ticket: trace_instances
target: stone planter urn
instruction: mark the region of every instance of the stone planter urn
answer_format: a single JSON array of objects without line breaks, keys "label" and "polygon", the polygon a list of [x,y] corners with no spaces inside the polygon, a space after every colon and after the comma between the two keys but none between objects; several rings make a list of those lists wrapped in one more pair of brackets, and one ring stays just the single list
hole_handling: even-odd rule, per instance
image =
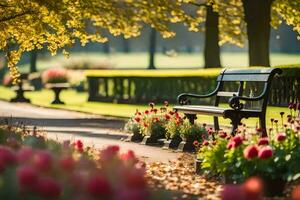
[{"label": "stone planter urn", "polygon": [[60,100],[60,95],[61,91],[66,89],[70,88],[70,85],[67,83],[48,83],[44,86],[48,89],[50,89],[54,92],[55,96],[55,97],[51,104],[65,104],[64,102]]}]

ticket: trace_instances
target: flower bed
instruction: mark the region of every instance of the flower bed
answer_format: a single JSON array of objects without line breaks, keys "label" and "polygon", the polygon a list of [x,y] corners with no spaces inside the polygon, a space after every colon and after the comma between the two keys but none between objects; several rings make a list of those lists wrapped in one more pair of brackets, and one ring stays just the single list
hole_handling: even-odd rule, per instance
[{"label": "flower bed", "polygon": [[[198,154],[198,158],[201,162],[201,168],[203,173],[214,176],[217,175],[221,175],[225,177],[226,182],[240,183],[245,181],[248,177],[257,176],[262,178],[266,185],[272,185],[273,189],[281,184],[281,189],[283,189],[285,182],[300,180],[300,167],[299,163],[300,157],[300,120],[299,116],[300,106],[297,112],[297,105],[293,104],[293,106],[290,106],[291,114],[287,116],[287,122],[284,124],[284,113],[281,113],[281,119],[282,120],[271,119],[273,125],[269,130],[269,137],[259,138],[258,134],[261,130],[257,129],[254,133],[249,132],[248,128],[242,127],[239,130],[239,134],[233,137],[222,131],[213,133],[215,140],[208,142],[200,147]],[[279,125],[281,121],[281,126]]]},{"label": "flower bed", "polygon": [[90,147],[84,147],[83,143],[79,140],[72,143],[65,141],[62,145],[52,140],[48,140],[34,131],[32,132],[25,131],[18,128],[4,127],[0,128],[0,175],[1,179],[0,194],[0,199],[59,199],[118,199],[122,200],[131,199],[148,199],[149,193],[144,175],[145,171],[144,164],[139,162],[132,151],[120,154],[118,146],[110,146],[105,149],[98,152]]},{"label": "flower bed", "polygon": [[43,83],[67,83],[69,79],[68,75],[68,71],[66,69],[62,68],[51,68],[49,69],[48,69],[42,73],[42,79]]}]

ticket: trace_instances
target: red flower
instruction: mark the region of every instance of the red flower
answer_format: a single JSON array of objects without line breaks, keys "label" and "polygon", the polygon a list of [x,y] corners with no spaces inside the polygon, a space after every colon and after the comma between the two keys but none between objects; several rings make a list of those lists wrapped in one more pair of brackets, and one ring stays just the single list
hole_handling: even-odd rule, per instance
[{"label": "red flower", "polygon": [[258,200],[262,199],[263,193],[263,183],[261,179],[254,177],[250,178],[242,185],[242,187],[245,197],[245,200]]},{"label": "red flower", "polygon": [[61,187],[57,181],[51,178],[47,177],[48,178],[41,178],[38,182],[37,187],[37,191],[40,196],[44,198],[52,199],[56,199],[59,198],[62,192],[62,188]]},{"label": "red flower", "polygon": [[96,176],[91,177],[87,184],[87,191],[92,197],[97,198],[101,198],[101,199],[106,197],[110,197],[112,194],[112,189],[109,182],[108,181],[104,176],[100,175],[96,175]]},{"label": "red flower", "polygon": [[21,190],[24,191],[34,191],[37,185],[38,177],[37,171],[33,168],[30,166],[23,166],[19,168],[18,168],[16,172],[18,184],[19,184]]},{"label": "red flower", "polygon": [[170,120],[171,117],[169,116],[171,115],[165,114],[165,116],[166,120]]},{"label": "red flower", "polygon": [[154,111],[153,112],[156,114],[158,111],[156,108],[152,110]]},{"label": "red flower", "polygon": [[9,148],[4,146],[0,146],[0,161],[4,167],[8,165],[15,164],[17,160],[15,153]]},{"label": "red flower", "polygon": [[174,115],[176,113],[172,111],[169,111],[169,112],[170,115]]},{"label": "red flower", "polygon": [[202,144],[202,145],[207,146],[209,145],[209,142],[206,140],[204,140]]},{"label": "red flower", "polygon": [[243,137],[239,135],[236,135],[236,136],[232,138],[230,142],[228,143],[227,147],[228,149],[235,148],[242,144],[243,140]]},{"label": "red flower", "polygon": [[44,172],[44,171],[48,171],[52,168],[52,164],[53,160],[52,155],[47,151],[39,151],[34,155],[33,160],[33,164],[35,167],[37,169]]},{"label": "red flower", "polygon": [[103,162],[109,161],[113,159],[118,153],[120,148],[118,147],[120,146],[115,145],[111,145],[109,146],[105,149],[101,151],[100,152],[100,157]]},{"label": "red flower", "polygon": [[270,146],[265,146],[261,148],[258,153],[258,157],[261,159],[267,159],[273,156],[273,152]]},{"label": "red flower", "polygon": [[300,200],[300,185],[299,185],[297,186],[296,186],[292,192],[292,196],[291,194],[292,200]]},{"label": "red flower", "polygon": [[199,144],[199,143],[196,139],[193,143],[194,146],[198,146]]},{"label": "red flower", "polygon": [[167,108],[169,106],[169,102],[168,101],[164,101],[164,104]]},{"label": "red flower", "polygon": [[144,168],[133,168],[130,172],[126,172],[125,177],[125,185],[131,189],[136,188],[145,188],[146,186],[146,181],[144,175],[145,175],[145,171]]},{"label": "red flower", "polygon": [[227,136],[226,132],[222,131],[219,133],[219,137],[224,138],[228,137]]},{"label": "red flower", "polygon": [[143,125],[146,129],[148,126],[148,124],[144,123]]},{"label": "red flower", "polygon": [[258,142],[258,144],[259,146],[264,145],[268,145],[269,143],[269,139],[266,137],[262,137],[264,138],[260,138]]},{"label": "red flower", "polygon": [[24,146],[26,147],[23,147],[18,151],[16,155],[17,157],[18,162],[22,162],[21,163],[28,161],[26,162],[30,161],[31,157],[32,159],[33,153],[34,153],[32,148],[30,147]]},{"label": "red flower", "polygon": [[253,158],[257,157],[258,153],[258,150],[256,146],[254,145],[250,145],[246,147],[243,152],[245,158],[249,160],[253,159]]},{"label": "red flower", "polygon": [[228,142],[227,147],[227,149],[232,149],[234,147],[234,143],[235,142],[232,141]]},{"label": "red flower", "polygon": [[76,148],[81,149],[83,148],[83,142],[81,140],[77,140],[75,144],[76,146]]},{"label": "red flower", "polygon": [[155,122],[159,122],[161,120],[157,117],[152,120]]},{"label": "red flower", "polygon": [[120,155],[120,158],[125,161],[129,161],[135,163],[137,162],[137,159],[133,151],[132,150],[128,150],[130,151],[127,151],[127,153],[124,153]]},{"label": "red flower", "polygon": [[244,194],[240,185],[225,185],[221,194],[221,199],[224,200],[240,200],[244,199]]},{"label": "red flower", "polygon": [[140,117],[135,117],[135,121],[138,123],[140,123],[141,119]]},{"label": "red flower", "polygon": [[277,141],[279,141],[280,142],[285,140],[286,139],[286,135],[283,133],[279,133],[276,137]]},{"label": "red flower", "polygon": [[149,110],[145,110],[147,111],[143,112],[147,115],[149,114]]},{"label": "red flower", "polygon": [[75,166],[75,162],[72,156],[70,155],[64,155],[60,157],[59,162],[60,167],[64,170],[68,172],[69,171],[73,171],[73,170]]}]

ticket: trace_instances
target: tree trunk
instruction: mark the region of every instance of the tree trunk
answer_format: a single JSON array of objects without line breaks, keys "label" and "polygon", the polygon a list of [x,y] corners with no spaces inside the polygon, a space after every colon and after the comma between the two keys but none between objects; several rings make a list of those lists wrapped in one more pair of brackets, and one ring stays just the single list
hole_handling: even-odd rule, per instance
[{"label": "tree trunk", "polygon": [[103,53],[105,54],[109,54],[110,52],[110,45],[108,40],[107,42],[103,43]]},{"label": "tree trunk", "polygon": [[221,67],[220,54],[220,47],[218,43],[219,41],[218,16],[219,18],[218,13],[213,11],[212,6],[206,6],[207,10],[205,26],[205,39],[204,54],[205,68]]},{"label": "tree trunk", "polygon": [[153,28],[152,28],[150,33],[149,46],[149,64],[148,69],[156,69],[155,64],[155,59],[156,43],[156,34],[157,34],[155,29]]},{"label": "tree trunk", "polygon": [[123,52],[125,53],[129,53],[130,51],[130,45],[129,40],[122,37],[123,45]]},{"label": "tree trunk", "polygon": [[38,72],[37,71],[37,64],[36,66],[37,61],[37,57],[38,55],[37,50],[32,50],[30,53],[30,73]]},{"label": "tree trunk", "polygon": [[247,24],[248,45],[249,47],[249,65],[252,66],[266,66],[266,67],[270,66],[269,53],[270,27],[271,16],[270,16],[272,0],[242,0],[244,9],[244,13],[245,15],[244,19]]}]

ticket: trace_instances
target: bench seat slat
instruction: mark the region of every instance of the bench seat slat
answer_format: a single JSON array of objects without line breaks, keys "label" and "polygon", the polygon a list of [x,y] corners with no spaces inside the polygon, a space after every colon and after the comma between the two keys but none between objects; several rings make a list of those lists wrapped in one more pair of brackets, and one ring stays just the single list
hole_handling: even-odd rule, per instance
[{"label": "bench seat slat", "polygon": [[[188,114],[201,114],[215,116],[225,116],[229,113],[236,112],[234,109],[230,108],[223,108],[212,106],[203,106],[190,105],[186,105],[182,106],[174,106],[173,110],[181,112]],[[259,116],[261,112],[260,110],[254,110],[244,109],[239,111],[237,111],[244,114],[250,117]]]},{"label": "bench seat slat", "polygon": [[270,76],[269,74],[224,74],[223,76],[219,76],[217,80],[218,81],[249,81],[260,82],[264,82],[268,81],[268,80]]},{"label": "bench seat slat", "polygon": [[231,92],[219,91],[217,94],[217,96],[224,97],[231,97],[235,95],[238,96],[238,92]]}]

